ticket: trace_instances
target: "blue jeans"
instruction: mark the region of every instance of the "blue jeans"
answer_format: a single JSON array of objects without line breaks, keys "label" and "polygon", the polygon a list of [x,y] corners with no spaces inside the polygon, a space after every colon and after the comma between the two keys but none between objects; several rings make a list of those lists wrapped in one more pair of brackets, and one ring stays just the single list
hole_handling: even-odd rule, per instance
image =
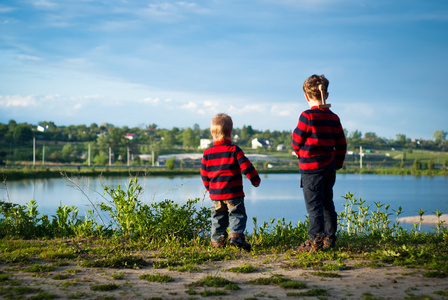
[{"label": "blue jeans", "polygon": [[309,174],[305,173],[301,174],[301,187],[303,187],[303,192],[309,220],[309,228],[308,232],[311,240],[315,239],[319,235],[323,235],[334,241],[336,240],[337,222],[337,215],[333,200],[333,188],[336,178],[336,171],[334,167],[330,167],[321,172]]},{"label": "blue jeans", "polygon": [[244,202],[244,197],[228,200],[212,200],[211,211],[211,218],[212,222],[211,227],[211,240],[216,242],[220,240],[221,236],[227,237],[227,226],[229,229],[229,233],[239,233],[243,234],[245,230],[247,221],[247,217]]}]

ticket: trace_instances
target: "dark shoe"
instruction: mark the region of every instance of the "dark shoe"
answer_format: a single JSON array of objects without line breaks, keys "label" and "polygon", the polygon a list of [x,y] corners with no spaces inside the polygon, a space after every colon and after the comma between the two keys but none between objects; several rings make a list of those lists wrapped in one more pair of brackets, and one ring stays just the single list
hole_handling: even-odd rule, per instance
[{"label": "dark shoe", "polygon": [[323,249],[326,249],[335,248],[335,241],[330,238],[331,237],[326,236],[323,240]]},{"label": "dark shoe", "polygon": [[223,235],[221,235],[220,239],[217,241],[211,241],[212,246],[215,248],[224,248],[226,245],[226,237]]},{"label": "dark shoe", "polygon": [[308,240],[298,246],[292,247],[291,250],[296,253],[305,253],[305,252],[309,253],[313,253],[315,252],[323,249],[323,243],[322,238],[318,237],[313,240]]},{"label": "dark shoe", "polygon": [[229,236],[230,240],[230,242],[229,240],[230,245],[237,247],[246,251],[249,252],[251,251],[251,245],[245,241],[245,237],[244,234],[238,233],[231,233]]},{"label": "dark shoe", "polygon": [[237,238],[234,238],[230,239],[230,245],[235,246],[248,252],[252,251],[251,250],[251,245],[244,240]]}]

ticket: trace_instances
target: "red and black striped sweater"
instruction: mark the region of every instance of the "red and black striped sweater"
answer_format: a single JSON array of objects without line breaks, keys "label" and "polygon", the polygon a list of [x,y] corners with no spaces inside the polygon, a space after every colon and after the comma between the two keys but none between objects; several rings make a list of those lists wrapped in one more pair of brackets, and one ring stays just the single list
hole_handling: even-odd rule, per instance
[{"label": "red and black striped sweater", "polygon": [[339,117],[327,108],[319,108],[314,106],[310,109],[303,112],[300,116],[298,124],[293,133],[292,138],[292,147],[299,159],[299,167],[301,173],[316,173],[335,163],[336,169],[342,168],[347,150],[346,140],[342,126]]},{"label": "red and black striped sweater", "polygon": [[251,181],[252,185],[258,186],[261,180],[256,170],[248,158],[245,156],[243,151],[236,145],[232,145],[230,140],[222,140],[220,141],[214,141],[213,146],[205,150],[203,156],[201,166],[201,176],[205,187],[210,194],[211,200],[226,200],[244,197],[242,173]]}]

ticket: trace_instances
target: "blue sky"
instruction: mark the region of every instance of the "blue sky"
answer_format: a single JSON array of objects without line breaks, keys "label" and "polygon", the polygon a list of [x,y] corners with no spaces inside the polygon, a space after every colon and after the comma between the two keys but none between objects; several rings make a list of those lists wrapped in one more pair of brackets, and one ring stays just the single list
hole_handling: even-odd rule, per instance
[{"label": "blue sky", "polygon": [[295,127],[300,113],[308,107],[302,92],[303,81],[312,74],[324,74],[330,81],[328,101],[348,131],[375,132],[379,137],[396,138],[396,134],[404,134],[410,138],[431,139],[435,130],[448,131],[448,106],[446,86],[448,63],[448,2],[443,0],[374,0],[257,0],[161,1],[95,0],[3,0],[0,4],[0,123],[7,123],[10,119],[35,124],[41,121],[53,121],[57,125],[75,125],[107,122],[119,126],[142,126],[155,123],[161,128],[184,128],[199,124],[201,128],[208,128],[211,117],[221,111],[233,116],[235,128],[248,125],[261,130],[291,130]]}]

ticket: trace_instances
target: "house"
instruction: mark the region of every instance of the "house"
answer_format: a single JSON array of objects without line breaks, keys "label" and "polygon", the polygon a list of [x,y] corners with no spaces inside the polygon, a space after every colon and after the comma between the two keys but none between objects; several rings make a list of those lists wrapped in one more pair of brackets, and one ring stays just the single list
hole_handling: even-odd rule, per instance
[{"label": "house", "polygon": [[277,150],[278,151],[282,151],[286,150],[286,146],[284,144],[281,144],[277,145],[276,151]]},{"label": "house", "polygon": [[251,141],[252,149],[256,149],[262,147],[268,148],[272,146],[272,142],[269,140],[267,139],[255,138]]},{"label": "house", "polygon": [[37,127],[37,131],[42,132],[44,132],[49,129],[49,126],[48,125],[44,126],[38,125]]},{"label": "house", "polygon": [[200,149],[206,149],[211,146],[212,142],[212,140],[210,139],[200,139]]},{"label": "house", "polygon": [[127,133],[124,137],[130,140],[135,140],[133,139],[137,138],[137,134],[135,133]]}]

